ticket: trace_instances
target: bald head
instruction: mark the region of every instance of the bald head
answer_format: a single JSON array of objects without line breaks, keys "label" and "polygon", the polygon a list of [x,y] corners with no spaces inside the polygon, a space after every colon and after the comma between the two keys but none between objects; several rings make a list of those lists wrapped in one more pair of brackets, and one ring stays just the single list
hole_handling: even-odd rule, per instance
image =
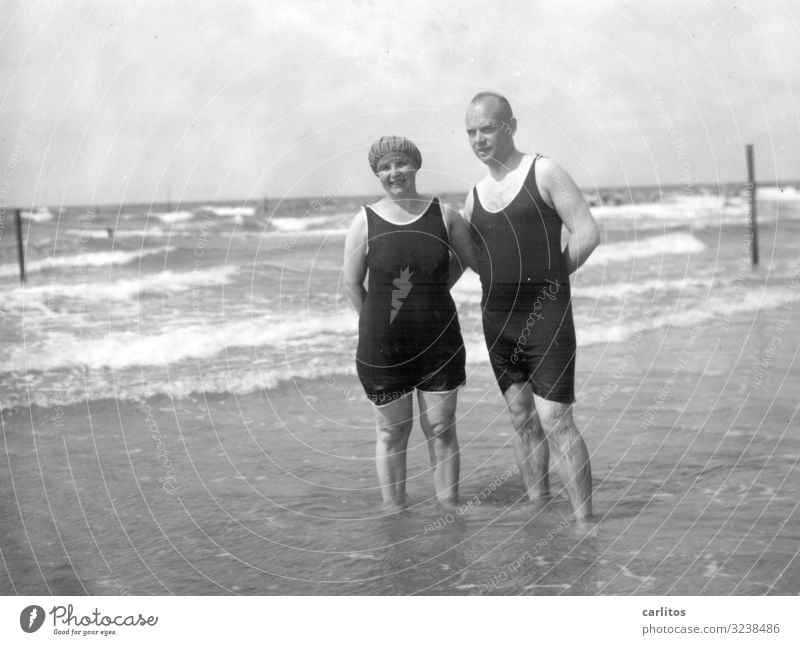
[{"label": "bald head", "polygon": [[496,117],[506,123],[510,123],[513,118],[513,113],[509,101],[501,94],[489,91],[482,91],[475,95],[469,105],[475,105],[479,103],[486,105],[486,107],[492,109]]}]

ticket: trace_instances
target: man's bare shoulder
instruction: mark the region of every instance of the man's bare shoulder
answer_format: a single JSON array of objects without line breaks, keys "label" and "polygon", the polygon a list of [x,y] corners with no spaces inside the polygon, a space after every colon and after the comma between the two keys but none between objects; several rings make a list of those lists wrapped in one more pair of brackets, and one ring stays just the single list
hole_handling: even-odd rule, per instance
[{"label": "man's bare shoulder", "polygon": [[543,179],[556,173],[563,172],[563,168],[559,164],[549,157],[544,156],[540,156],[536,164],[536,168],[537,180],[541,174]]}]

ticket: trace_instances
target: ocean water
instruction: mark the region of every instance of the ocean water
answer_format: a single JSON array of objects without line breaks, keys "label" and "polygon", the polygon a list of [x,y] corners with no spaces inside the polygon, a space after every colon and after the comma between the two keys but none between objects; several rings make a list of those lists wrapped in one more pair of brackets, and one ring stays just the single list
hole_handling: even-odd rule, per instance
[{"label": "ocean water", "polygon": [[[0,242],[0,317],[4,329],[0,355],[0,404],[5,456],[0,504],[11,519],[0,532],[7,593],[568,593],[797,593],[800,583],[797,535],[800,439],[797,422],[800,199],[789,191],[764,195],[759,204],[761,264],[751,268],[744,203],[709,191],[593,208],[604,242],[572,280],[579,354],[577,419],[592,453],[598,525],[590,534],[573,525],[563,494],[541,509],[527,506],[510,454],[510,429],[488,366],[480,325],[480,286],[475,275],[467,273],[453,290],[468,351],[468,381],[459,406],[464,513],[447,514],[434,503],[424,443],[416,429],[409,457],[410,511],[388,518],[377,503],[370,410],[354,378],[357,319],[344,296],[340,273],[344,235],[361,199],[291,200],[276,205],[192,204],[160,213],[143,206],[34,212],[24,220],[28,283],[18,283],[14,240],[8,225]],[[458,208],[459,195],[443,198]]]},{"label": "ocean water", "polygon": [[[196,206],[165,214],[134,207],[103,211],[72,209],[53,217],[26,220],[27,285],[19,285],[13,237],[8,230],[0,250],[0,285],[5,341],[0,349],[0,409],[111,398],[125,401],[158,394],[181,396],[208,392],[246,394],[296,379],[354,373],[357,320],[343,295],[340,273],[343,237],[359,201],[340,199],[321,208],[314,200],[298,200],[274,210],[244,206]],[[800,215],[800,199],[762,203],[762,269],[750,271],[745,227],[746,208],[722,197],[705,195],[593,209],[604,232],[604,241],[573,281],[578,345],[622,343],[641,330],[665,329],[776,308],[800,296],[787,290],[796,257],[791,232]],[[454,288],[471,364],[487,361],[480,325],[480,285],[471,271]]]}]

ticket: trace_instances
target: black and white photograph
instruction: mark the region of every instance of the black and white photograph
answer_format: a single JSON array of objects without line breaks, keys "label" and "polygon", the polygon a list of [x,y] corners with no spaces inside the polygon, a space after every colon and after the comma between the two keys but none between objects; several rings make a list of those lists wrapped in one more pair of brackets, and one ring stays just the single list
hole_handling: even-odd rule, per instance
[{"label": "black and white photograph", "polygon": [[[731,2],[676,0],[423,1],[15,0],[4,2],[0,47],[0,595],[9,597],[214,596],[451,596],[646,597],[798,596],[800,574],[800,6],[785,0]],[[673,605],[650,599],[657,619]],[[21,603],[8,623],[18,636]]]}]

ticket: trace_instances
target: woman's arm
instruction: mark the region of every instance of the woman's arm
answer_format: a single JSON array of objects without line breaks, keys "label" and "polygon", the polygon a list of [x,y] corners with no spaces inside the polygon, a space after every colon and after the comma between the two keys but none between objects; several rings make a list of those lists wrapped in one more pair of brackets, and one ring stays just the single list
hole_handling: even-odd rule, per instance
[{"label": "woman's arm", "polygon": [[352,222],[345,240],[343,278],[345,291],[356,312],[360,314],[367,292],[364,286],[364,282],[367,271],[367,225],[366,212],[362,208]]}]

